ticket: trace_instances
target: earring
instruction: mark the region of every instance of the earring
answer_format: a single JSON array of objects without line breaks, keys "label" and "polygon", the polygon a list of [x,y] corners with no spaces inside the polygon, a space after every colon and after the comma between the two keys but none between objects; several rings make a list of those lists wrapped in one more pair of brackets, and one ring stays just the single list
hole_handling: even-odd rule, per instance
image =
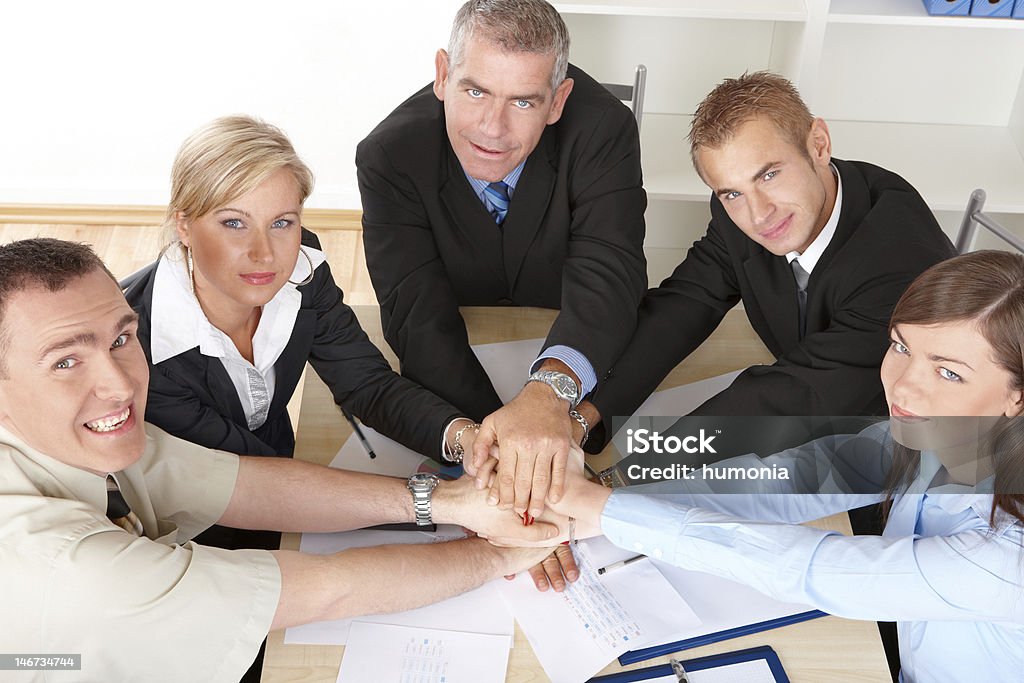
[{"label": "earring", "polygon": [[311,260],[308,254],[300,247],[299,251],[306,259],[309,266],[309,273],[307,277],[300,282],[293,282],[289,279],[288,282],[296,286],[302,286],[307,284],[312,281],[314,274],[314,268]]},{"label": "earring", "polygon": [[196,296],[194,273],[194,266],[191,246],[186,246],[186,254],[187,266],[191,291],[194,297]]}]

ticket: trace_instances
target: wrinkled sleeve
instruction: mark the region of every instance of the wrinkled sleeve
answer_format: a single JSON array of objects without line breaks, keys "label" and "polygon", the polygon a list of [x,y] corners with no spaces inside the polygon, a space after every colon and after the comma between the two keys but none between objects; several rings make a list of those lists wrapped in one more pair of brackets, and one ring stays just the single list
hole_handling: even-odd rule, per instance
[{"label": "wrinkled sleeve", "polygon": [[252,662],[271,625],[281,591],[281,574],[275,558],[269,552],[252,550],[230,551],[195,545],[168,546],[146,538],[137,538],[99,520],[81,527],[53,563],[46,600],[40,608],[45,610],[44,626],[49,652],[82,652],[83,677],[93,680],[237,681]]},{"label": "wrinkled sleeve", "polygon": [[730,515],[645,496],[622,495],[618,490],[612,494],[601,517],[603,531],[614,544],[656,557],[682,568],[709,573],[748,585],[780,601],[806,604],[841,617],[876,620],[967,620],[1024,622],[1024,602],[1020,599],[1023,583],[1019,567],[1023,538],[1019,524],[996,536],[990,529],[971,528],[952,535],[926,537],[846,536],[805,526],[746,520]]}]

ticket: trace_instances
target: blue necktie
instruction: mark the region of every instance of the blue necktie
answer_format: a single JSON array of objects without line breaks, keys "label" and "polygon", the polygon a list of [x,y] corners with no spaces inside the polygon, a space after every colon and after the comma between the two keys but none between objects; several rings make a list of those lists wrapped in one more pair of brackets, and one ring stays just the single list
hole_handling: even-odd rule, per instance
[{"label": "blue necktie", "polygon": [[484,191],[484,195],[492,207],[490,212],[497,224],[501,225],[504,221],[509,208],[509,197],[508,190],[509,186],[503,181],[498,181],[489,184]]}]

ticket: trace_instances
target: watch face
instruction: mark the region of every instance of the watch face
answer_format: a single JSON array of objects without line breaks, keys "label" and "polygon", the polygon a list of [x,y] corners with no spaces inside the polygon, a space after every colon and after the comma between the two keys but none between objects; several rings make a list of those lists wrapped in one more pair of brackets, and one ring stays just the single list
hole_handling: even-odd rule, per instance
[{"label": "watch face", "polygon": [[555,378],[555,380],[561,393],[575,397],[577,393],[577,388],[575,383],[567,376],[562,375]]},{"label": "watch face", "polygon": [[422,489],[431,488],[435,487],[439,480],[438,476],[434,474],[421,472],[415,474],[410,477],[409,482],[410,486],[415,486]]}]

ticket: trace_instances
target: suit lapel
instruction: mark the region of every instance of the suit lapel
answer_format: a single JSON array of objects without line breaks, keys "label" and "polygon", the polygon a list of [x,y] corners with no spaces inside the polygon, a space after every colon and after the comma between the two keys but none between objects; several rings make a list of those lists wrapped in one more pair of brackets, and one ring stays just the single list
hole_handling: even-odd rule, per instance
[{"label": "suit lapel", "polygon": [[212,403],[218,406],[219,411],[230,415],[233,422],[243,425],[247,425],[247,419],[236,389],[231,380],[223,364],[219,358],[203,356],[196,348],[186,353],[198,355],[205,364],[205,381],[204,385],[210,393]]},{"label": "suit lapel", "polygon": [[840,174],[843,195],[840,215],[835,234],[816,265],[809,287],[809,297],[813,299],[815,275],[825,271],[838,253],[849,240],[857,228],[863,221],[871,206],[869,191],[860,174],[848,163],[834,158],[833,162]]},{"label": "suit lapel", "polygon": [[274,394],[268,415],[277,415],[293,394],[310,353],[315,333],[316,311],[301,307],[297,315],[290,339],[275,364],[275,387]]},{"label": "suit lapel", "polygon": [[[750,288],[757,305],[756,315],[761,318],[762,324],[754,327],[767,328],[773,339],[765,339],[763,332],[761,335],[766,345],[776,355],[796,346],[799,341],[799,315],[796,283],[785,257],[776,256],[764,249],[759,248],[758,252],[744,262],[744,270],[750,283]],[[750,309],[748,317],[756,312]]]},{"label": "suit lapel", "polygon": [[447,168],[443,170],[445,176],[440,185],[440,197],[453,220],[453,227],[461,236],[464,243],[470,246],[476,259],[487,264],[500,278],[506,279],[502,263],[502,232],[475,193],[450,145],[446,143],[447,151]]},{"label": "suit lapel", "polygon": [[556,177],[554,162],[555,148],[555,136],[550,125],[546,130],[533,153],[529,156],[509,206],[509,211],[503,225],[504,267],[509,279],[510,289],[514,290],[518,276],[530,247],[542,225],[553,193]]}]

